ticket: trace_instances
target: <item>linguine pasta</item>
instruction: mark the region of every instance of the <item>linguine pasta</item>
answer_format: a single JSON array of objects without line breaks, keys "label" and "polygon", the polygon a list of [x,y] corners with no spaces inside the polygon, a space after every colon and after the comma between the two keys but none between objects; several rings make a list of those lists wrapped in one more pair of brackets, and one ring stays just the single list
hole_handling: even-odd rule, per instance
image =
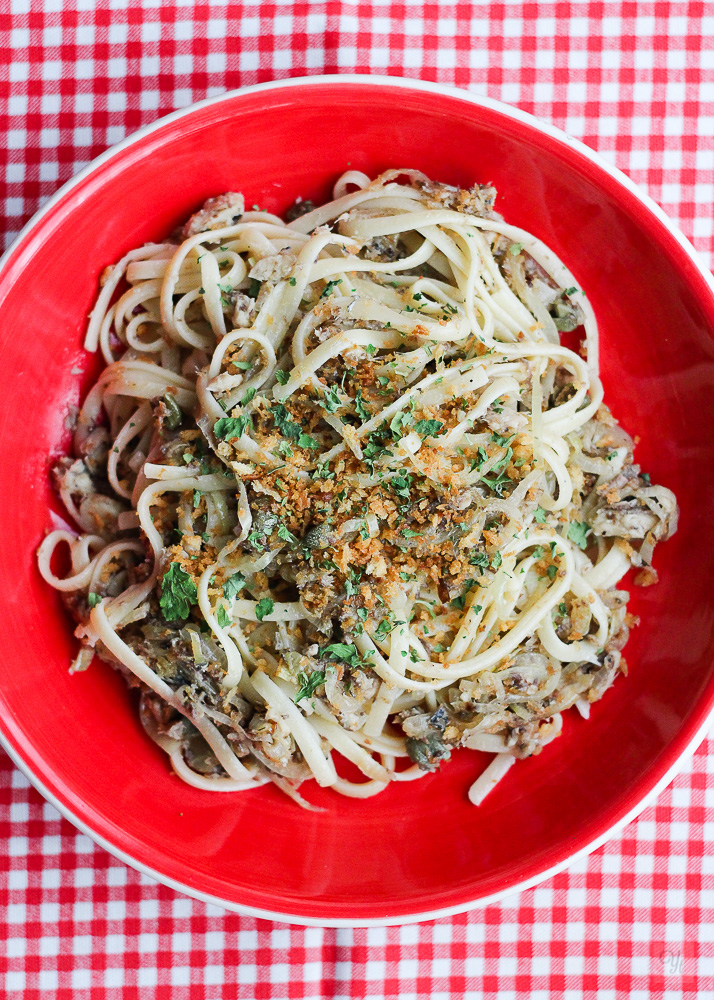
[{"label": "linguine pasta", "polygon": [[[652,549],[676,529],[677,500],[633,463],[633,442],[602,403],[596,318],[575,277],[539,239],[504,222],[493,210],[493,188],[461,190],[432,182],[415,170],[391,170],[373,180],[354,170],[340,177],[326,205],[297,202],[287,223],[231,194],[209,200],[173,238],[133,250],[105,272],[84,345],[107,363],[77,416],[73,456],[59,460],[53,475],[74,527],[60,525],[39,546],[39,569],[76,615],[81,648],[72,669],[86,669],[95,651],[141,689],[141,721],[185,782],[212,791],[244,791],[270,779],[305,806],[297,787],[308,777],[351,797],[366,797],[429,772],[459,746],[495,755],[469,793],[477,804],[518,758],[532,755],[561,732],[563,711],[575,706],[583,716],[626,667],[621,652],[633,621],[617,583],[632,565],[644,585],[655,582]],[[70,571],[59,577],[53,556],[60,546],[69,549]],[[337,756],[353,764],[352,780],[337,774]]]}]

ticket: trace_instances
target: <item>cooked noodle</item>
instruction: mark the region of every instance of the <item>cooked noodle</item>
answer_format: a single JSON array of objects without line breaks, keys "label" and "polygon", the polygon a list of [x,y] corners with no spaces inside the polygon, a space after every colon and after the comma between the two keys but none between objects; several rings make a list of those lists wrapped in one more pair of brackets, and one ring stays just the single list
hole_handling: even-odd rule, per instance
[{"label": "cooked noodle", "polygon": [[[617,581],[634,565],[641,583],[654,583],[653,546],[676,530],[677,500],[633,465],[633,443],[603,405],[595,315],[576,279],[545,245],[493,212],[493,188],[458,189],[433,183],[416,171],[401,169],[370,179],[353,170],[336,182],[334,202],[318,207],[298,202],[291,222],[244,205],[239,194],[210,199],[176,237],[132,251],[105,273],[84,346],[102,352],[107,365],[80,411],[74,435],[74,456],[61,459],[54,471],[58,491],[79,532],[63,527],[49,533],[38,550],[41,573],[63,595],[77,620],[81,647],[73,669],[86,669],[95,651],[141,688],[141,720],[182,779],[201,789],[237,792],[271,780],[305,806],[297,786],[308,777],[345,795],[364,798],[434,769],[459,745],[497,755],[470,792],[477,805],[517,758],[536,753],[561,731],[562,713],[574,705],[583,716],[626,667],[620,653],[633,623]],[[364,776],[361,782],[337,775],[336,754]],[[53,556],[68,547],[71,567],[58,577]],[[575,331],[569,348],[560,336]]]}]

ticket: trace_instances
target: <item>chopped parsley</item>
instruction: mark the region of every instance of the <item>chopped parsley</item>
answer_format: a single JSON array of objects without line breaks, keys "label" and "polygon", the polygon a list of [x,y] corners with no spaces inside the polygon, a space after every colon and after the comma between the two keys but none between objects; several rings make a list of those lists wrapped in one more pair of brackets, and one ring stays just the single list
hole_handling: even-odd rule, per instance
[{"label": "chopped parsley", "polygon": [[227,440],[238,438],[250,428],[252,428],[252,420],[249,415],[244,414],[236,418],[230,417],[225,417],[221,418],[214,423],[214,433],[217,438]]},{"label": "chopped parsley", "polygon": [[491,467],[489,472],[495,474],[491,476],[481,473],[482,467],[488,462],[490,457],[482,446],[477,447],[477,458],[471,459],[470,470],[479,472],[481,481],[487,485],[497,496],[502,497],[504,488],[511,484],[511,480],[503,471],[510,461],[513,453],[510,447]]},{"label": "chopped parsley", "polygon": [[279,522],[277,515],[267,511],[263,511],[256,515],[253,524],[253,529],[248,536],[248,541],[256,547],[264,547],[268,536],[272,534]]},{"label": "chopped parsley", "polygon": [[395,493],[399,496],[405,499],[410,499],[410,488],[412,483],[413,477],[409,475],[404,474],[406,470],[402,470],[402,475],[394,477],[391,481],[390,484]]},{"label": "chopped parsley", "polygon": [[360,665],[361,659],[360,654],[356,647],[352,644],[337,642],[339,643],[333,643],[324,648],[323,653],[349,665],[354,667]]},{"label": "chopped parsley", "polygon": [[216,619],[220,627],[225,628],[229,627],[232,623],[232,621],[226,610],[225,605],[220,604],[216,611]]},{"label": "chopped parsley", "polygon": [[355,399],[355,409],[360,419],[366,421],[371,417],[370,411],[365,407],[361,391],[357,391]]},{"label": "chopped parsley", "polygon": [[295,697],[296,703],[305,698],[312,697],[317,689],[321,685],[325,682],[325,670],[312,671],[309,676],[303,672],[298,673],[298,680],[300,687]]},{"label": "chopped parsley", "polygon": [[318,403],[330,414],[334,413],[343,405],[343,401],[336,388],[329,387],[324,390],[322,398],[318,398]]},{"label": "chopped parsley", "polygon": [[288,528],[283,524],[281,524],[278,529],[277,534],[278,534],[278,538],[291,544],[297,544],[298,540],[296,536],[290,532]]},{"label": "chopped parsley", "polygon": [[166,621],[182,620],[188,618],[191,608],[198,601],[196,585],[191,576],[176,562],[172,562],[163,577],[161,583],[160,606]]},{"label": "chopped parsley", "polygon": [[406,434],[404,428],[408,426],[412,418],[412,413],[414,406],[414,399],[410,399],[407,409],[401,409],[396,412],[389,425],[392,436],[397,441]]},{"label": "chopped parsley", "polygon": [[481,481],[485,483],[498,497],[503,497],[503,492],[507,485],[511,485],[511,479],[502,471],[497,473],[494,477],[481,476]]},{"label": "chopped parsley", "polygon": [[312,450],[319,450],[320,446],[318,441],[313,437],[303,432],[300,432],[297,442],[298,446],[302,448],[306,448]]},{"label": "chopped parsley", "polygon": [[496,472],[508,465],[512,457],[512,448],[508,447],[507,451],[505,453],[497,462],[493,464],[490,471],[492,472]]},{"label": "chopped parsley", "polygon": [[416,422],[415,429],[417,432],[423,439],[427,437],[434,436],[442,433],[444,425],[442,421],[431,419],[424,419]]},{"label": "chopped parsley", "polygon": [[366,443],[363,447],[363,457],[366,463],[374,473],[375,459],[379,456],[384,455],[391,456],[392,453],[384,446],[382,439],[382,433],[380,429],[369,433],[366,438]]},{"label": "chopped parsley", "polygon": [[536,509],[534,516],[535,521],[539,523],[545,523],[546,519],[546,511],[539,506]]},{"label": "chopped parsley", "polygon": [[[450,602],[453,607],[459,610],[464,610],[465,606],[465,602],[469,592],[479,585],[476,580],[471,579],[467,579],[464,584],[465,588],[462,594]],[[476,608],[477,613],[482,609],[479,605]]]},{"label": "chopped parsley", "polygon": [[318,463],[317,467],[311,474],[311,478],[314,480],[322,479],[327,480],[335,478],[335,473],[329,470],[329,463]]},{"label": "chopped parsley", "polygon": [[274,601],[270,598],[262,598],[257,602],[255,610],[256,611],[256,615],[259,621],[263,621],[265,616],[272,613],[274,609]]},{"label": "chopped parsley", "polygon": [[591,530],[590,525],[585,522],[574,521],[569,524],[567,538],[583,550],[587,549],[587,536]]},{"label": "chopped parsley", "polygon": [[342,279],[333,279],[328,281],[320,296],[321,298],[329,296],[335,287],[342,282]]},{"label": "chopped parsley", "polygon": [[89,592],[87,597],[89,607],[92,608],[96,607],[102,599],[100,595],[94,592]]},{"label": "chopped parsley", "polygon": [[292,415],[282,403],[276,403],[270,409],[270,413],[273,418],[276,428],[286,437],[297,442],[301,436],[302,432],[300,425],[291,419]]},{"label": "chopped parsley", "polygon": [[489,568],[490,564],[490,560],[487,552],[483,550],[476,550],[471,553],[469,557],[469,563],[479,568],[481,573]]},{"label": "chopped parsley", "polygon": [[479,574],[482,575],[484,571],[490,568],[497,569],[502,565],[502,556],[500,552],[496,552],[490,560],[488,553],[484,550],[477,549],[471,552],[469,559],[469,563],[479,569]]},{"label": "chopped parsley", "polygon": [[223,585],[223,592],[224,596],[229,602],[234,600],[239,592],[242,590],[246,583],[246,579],[241,572],[237,572],[229,577]]},{"label": "chopped parsley", "polygon": [[276,379],[281,385],[285,385],[288,381],[290,377],[288,373],[281,369],[277,369],[274,373]]},{"label": "chopped parsley", "polygon": [[375,637],[382,638],[386,638],[396,626],[391,624],[389,620],[385,618],[380,621],[375,631]]}]

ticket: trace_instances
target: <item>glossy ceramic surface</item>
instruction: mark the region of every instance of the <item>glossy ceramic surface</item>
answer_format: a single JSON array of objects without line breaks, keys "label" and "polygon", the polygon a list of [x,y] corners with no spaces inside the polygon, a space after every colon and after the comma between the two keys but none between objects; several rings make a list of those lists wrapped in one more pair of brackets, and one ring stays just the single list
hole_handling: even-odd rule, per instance
[{"label": "glossy ceramic surface", "polygon": [[[714,699],[711,664],[714,641],[710,570],[714,536],[714,293],[690,249],[641,196],[579,145],[522,114],[442,88],[346,77],[253,89],[223,97],[166,119],[105,156],[58,195],[22,236],[0,270],[0,478],[7,515],[0,578],[5,624],[0,661],[0,728],[7,746],[51,799],[121,857],[188,891],[256,912],[328,924],[407,919],[463,907],[534,880],[592,845],[641,803],[702,731]],[[66,445],[65,416],[95,378],[99,364],[80,349],[84,327],[102,269],[130,248],[166,234],[212,194],[241,189],[249,203],[280,213],[299,195],[322,201],[347,165],[373,174],[391,166],[417,167],[439,180],[464,185],[490,180],[500,191],[497,206],[507,219],[541,237],[570,265],[599,316],[605,398],[628,429],[642,438],[635,455],[655,480],[675,489],[682,507],[679,533],[656,553],[660,585],[633,593],[631,609],[643,619],[625,651],[631,671],[593,710],[590,722],[567,716],[563,736],[538,757],[517,765],[479,810],[469,806],[465,793],[487,759],[467,751],[455,753],[439,774],[395,787],[368,801],[352,801],[310,786],[305,793],[326,811],[305,813],[271,787],[239,795],[212,795],[187,787],[171,774],[166,757],[143,735],[133,700],[118,675],[98,661],[83,675],[66,672],[75,644],[58,596],[38,577],[34,554],[55,505],[48,477],[49,458]]]}]

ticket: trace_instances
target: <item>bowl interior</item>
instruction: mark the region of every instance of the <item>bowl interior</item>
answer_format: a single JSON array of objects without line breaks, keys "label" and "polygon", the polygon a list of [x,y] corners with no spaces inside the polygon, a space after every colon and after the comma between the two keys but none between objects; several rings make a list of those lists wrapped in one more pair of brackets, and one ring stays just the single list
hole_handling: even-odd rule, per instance
[{"label": "bowl interior", "polygon": [[[672,235],[633,194],[576,149],[496,110],[428,90],[334,82],[238,94],[161,125],[106,160],[52,206],[12,254],[0,276],[0,352],[4,389],[0,420],[0,483],[13,521],[0,570],[6,624],[0,670],[0,718],[5,737],[52,794],[111,844],[165,877],[232,903],[324,921],[384,919],[463,905],[535,877],[583,848],[629,811],[670,767],[706,716],[712,702],[713,608],[708,571],[713,539],[714,305],[706,282]],[[55,503],[48,477],[49,459],[67,444],[64,417],[95,379],[99,364],[80,349],[84,327],[102,269],[130,248],[165,235],[208,197],[230,189],[244,191],[248,203],[281,213],[298,195],[322,201],[347,165],[373,174],[389,167],[418,167],[437,180],[462,185],[490,181],[500,190],[497,205],[508,221],[534,232],[568,262],[599,317],[605,399],[628,430],[642,438],[635,455],[654,480],[674,489],[682,506],[679,533],[657,552],[658,586],[634,590],[631,609],[643,619],[625,650],[631,673],[594,706],[590,722],[566,717],[563,736],[536,758],[518,764],[478,810],[468,804],[465,793],[487,759],[470,751],[457,752],[439,774],[395,787],[368,801],[353,801],[310,786],[305,793],[325,811],[307,814],[271,787],[237,795],[209,795],[180,783],[138,725],[135,702],[113,670],[96,660],[88,672],[70,677],[71,627],[58,598],[36,573],[35,552]]]}]

